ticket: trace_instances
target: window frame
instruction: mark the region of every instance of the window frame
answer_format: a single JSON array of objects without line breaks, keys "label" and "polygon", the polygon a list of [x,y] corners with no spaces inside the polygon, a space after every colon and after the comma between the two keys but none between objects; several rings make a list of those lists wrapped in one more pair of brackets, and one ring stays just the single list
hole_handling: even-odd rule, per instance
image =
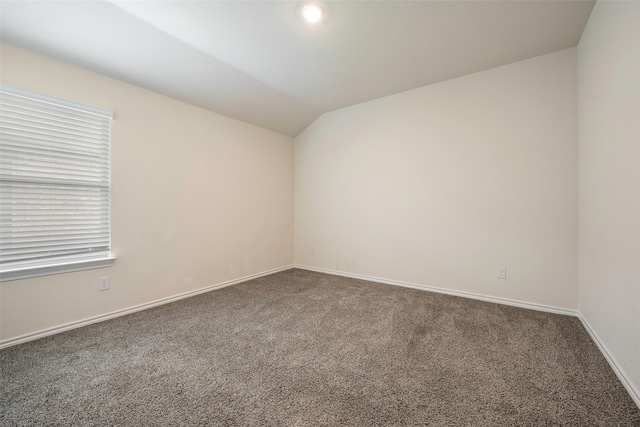
[{"label": "window frame", "polygon": [[[106,188],[108,192],[106,211],[108,215],[107,229],[108,233],[108,249],[86,254],[78,253],[70,255],[59,255],[41,259],[31,260],[10,261],[6,263],[0,263],[0,282],[78,271],[112,266],[116,258],[111,251],[112,224],[111,217],[111,173],[110,160],[111,138],[110,131],[113,115],[111,111],[31,91],[0,82],[0,91],[9,95],[26,98],[33,101],[51,104],[57,107],[70,108],[83,113],[98,115],[109,120],[109,129],[107,133],[107,165],[106,170],[108,177]],[[104,203],[96,209],[105,209]],[[78,184],[76,188],[82,186]]]}]

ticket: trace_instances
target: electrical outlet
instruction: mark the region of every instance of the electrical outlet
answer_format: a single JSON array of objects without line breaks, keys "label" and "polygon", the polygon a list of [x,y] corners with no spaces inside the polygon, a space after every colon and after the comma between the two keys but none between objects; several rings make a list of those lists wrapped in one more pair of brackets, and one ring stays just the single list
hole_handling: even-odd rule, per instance
[{"label": "electrical outlet", "polygon": [[310,253],[311,255],[315,255],[315,248],[311,247],[310,249]]},{"label": "electrical outlet", "polygon": [[501,266],[497,267],[497,278],[502,279],[506,279],[506,267],[499,267]]},{"label": "electrical outlet", "polygon": [[98,287],[99,291],[103,291],[111,289],[110,288],[110,281],[109,276],[104,276],[106,277],[100,277],[98,280]]}]

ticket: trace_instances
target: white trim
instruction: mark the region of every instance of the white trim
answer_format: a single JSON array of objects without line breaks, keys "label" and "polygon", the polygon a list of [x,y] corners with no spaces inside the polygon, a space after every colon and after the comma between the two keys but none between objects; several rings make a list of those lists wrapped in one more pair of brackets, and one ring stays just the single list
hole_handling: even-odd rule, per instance
[{"label": "white trim", "polygon": [[6,268],[0,271],[0,282],[10,281],[48,275],[58,274],[84,270],[111,267],[117,258],[111,254],[99,257],[95,257],[83,259],[78,257],[74,258],[65,258],[63,261],[51,262],[51,260],[45,264],[26,265],[22,264],[9,269]]},{"label": "white trim", "polygon": [[504,298],[490,296],[468,292],[451,290],[432,286],[370,276],[333,270],[303,265],[296,264],[295,268],[318,272],[328,274],[370,281],[380,283],[399,286],[456,296],[506,305],[547,312],[572,316],[579,316],[578,311],[557,307]]},{"label": "white trim", "polygon": [[630,395],[637,406],[640,408],[640,393],[629,380],[620,366],[604,344],[599,338],[594,329],[589,324],[585,318],[584,318],[581,313],[577,316],[607,361],[618,378]]},{"label": "white trim", "polygon": [[0,349],[23,343],[70,330],[122,316],[180,300],[200,294],[219,289],[261,277],[287,270],[294,268],[293,264],[282,267],[212,285],[196,290],[187,292],[173,296],[159,299],[154,301],[96,316],[68,323],[39,331],[0,341]]}]

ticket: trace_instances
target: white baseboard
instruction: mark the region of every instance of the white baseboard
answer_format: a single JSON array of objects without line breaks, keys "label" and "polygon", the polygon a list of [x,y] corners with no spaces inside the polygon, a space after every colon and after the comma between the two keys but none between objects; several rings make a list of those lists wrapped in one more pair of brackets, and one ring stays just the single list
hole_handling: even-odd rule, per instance
[{"label": "white baseboard", "polygon": [[279,272],[294,268],[293,264],[286,266],[266,271],[220,283],[169,297],[164,298],[123,309],[57,326],[39,331],[4,340],[0,340],[0,349],[23,343],[70,330],[122,316],[172,302],[215,290]]},{"label": "white baseboard", "polygon": [[552,313],[574,316],[579,316],[578,311],[557,307],[504,298],[490,296],[462,291],[458,291],[426,285],[369,276],[308,266],[295,264],[295,268],[346,277],[354,278],[374,282],[399,286],[439,293],[496,303]]},{"label": "white baseboard", "polygon": [[580,314],[578,317],[589,334],[605,358],[620,381],[633,399],[636,405],[640,408],[640,393],[627,378],[624,372],[598,336],[593,328],[592,329],[587,320]]}]

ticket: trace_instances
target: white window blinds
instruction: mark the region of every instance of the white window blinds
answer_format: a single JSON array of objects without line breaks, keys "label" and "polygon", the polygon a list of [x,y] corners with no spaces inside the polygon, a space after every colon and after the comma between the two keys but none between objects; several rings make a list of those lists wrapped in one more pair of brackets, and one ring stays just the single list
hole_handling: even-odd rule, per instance
[{"label": "white window blinds", "polygon": [[[0,272],[5,280],[68,270],[48,268],[53,265],[81,264],[110,257],[110,185],[109,164],[111,112],[39,94],[2,84],[0,88]],[[36,273],[24,275],[24,270]]]}]

